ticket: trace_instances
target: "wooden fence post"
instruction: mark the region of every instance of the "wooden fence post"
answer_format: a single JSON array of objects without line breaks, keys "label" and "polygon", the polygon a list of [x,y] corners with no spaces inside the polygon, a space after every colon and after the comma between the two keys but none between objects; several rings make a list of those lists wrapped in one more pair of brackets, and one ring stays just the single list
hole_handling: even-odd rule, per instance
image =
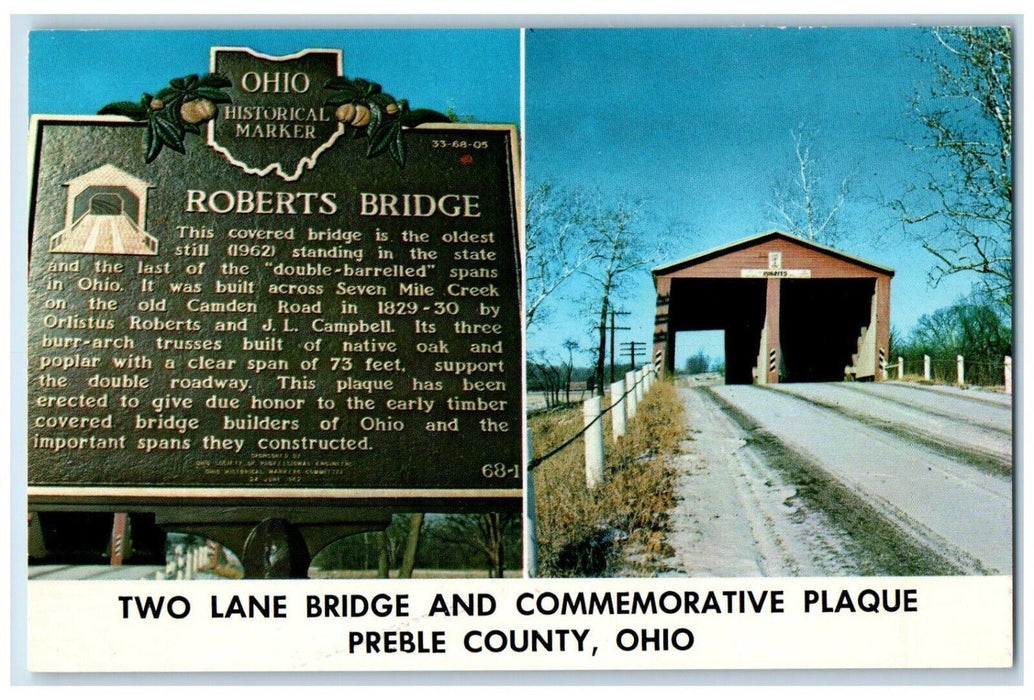
[{"label": "wooden fence post", "polygon": [[931,381],[931,359],[929,355],[924,355],[924,380]]},{"label": "wooden fence post", "polygon": [[625,378],[627,395],[626,413],[627,419],[631,420],[636,415],[638,402],[637,398],[637,394],[634,389],[636,372],[632,371],[628,371]]},{"label": "wooden fence post", "polygon": [[1004,377],[1005,393],[1011,395],[1012,393],[1013,375],[1012,360],[1011,356],[1005,356],[1004,361]]},{"label": "wooden fence post", "polygon": [[964,359],[962,355],[957,355],[956,361],[957,363],[957,385],[961,387],[965,385],[964,363]]},{"label": "wooden fence post", "polygon": [[625,380],[618,380],[610,385],[612,428],[613,438],[615,442],[626,433],[626,429],[625,409],[627,404],[624,397],[625,387]]},{"label": "wooden fence post", "polygon": [[[534,470],[526,472],[526,483],[525,487],[526,501],[524,524],[527,576],[532,577],[537,576],[537,554],[538,550],[536,508],[535,483]],[[533,454],[532,447],[532,433],[529,428],[526,432],[526,454],[529,463]]]},{"label": "wooden fence post", "polygon": [[603,475],[604,451],[602,420],[596,420],[600,417],[602,400],[600,396],[594,396],[583,403],[584,424],[588,428],[584,434],[585,451],[586,482],[589,489],[593,489],[602,481]]}]

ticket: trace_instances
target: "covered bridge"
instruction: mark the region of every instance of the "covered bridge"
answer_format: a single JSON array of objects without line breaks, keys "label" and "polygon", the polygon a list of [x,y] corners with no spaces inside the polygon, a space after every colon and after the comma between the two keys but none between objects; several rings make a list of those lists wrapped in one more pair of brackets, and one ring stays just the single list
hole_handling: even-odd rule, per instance
[{"label": "covered bridge", "polygon": [[144,230],[147,205],[147,190],[151,187],[148,183],[108,163],[89,172],[72,179],[63,185],[68,188],[64,228],[50,237],[50,249],[51,253],[70,253],[140,255],[155,256],[158,250],[158,239]]},{"label": "covered bridge", "polygon": [[654,361],[668,374],[674,370],[676,333],[683,331],[724,330],[726,382],[731,384],[824,381],[839,381],[849,377],[860,380],[882,380],[890,334],[890,283],[894,270],[775,230],[652,269],[657,296],[654,341]]}]

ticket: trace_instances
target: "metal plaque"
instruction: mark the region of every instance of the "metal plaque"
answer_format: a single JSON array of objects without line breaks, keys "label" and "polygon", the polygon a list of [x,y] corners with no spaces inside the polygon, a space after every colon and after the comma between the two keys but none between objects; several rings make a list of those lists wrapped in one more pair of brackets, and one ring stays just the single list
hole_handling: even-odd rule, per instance
[{"label": "metal plaque", "polygon": [[[231,102],[216,103],[206,138],[191,134],[153,157],[156,123],[113,118],[41,118],[34,122],[28,323],[29,403],[29,500],[222,497],[352,499],[518,499],[521,485],[521,320],[515,131],[510,127],[440,124],[394,130],[391,149],[372,156],[369,139],[351,137],[356,128],[333,118],[334,107],[258,110],[246,121],[241,86],[262,88],[260,70],[251,63],[229,72]],[[292,62],[264,84],[314,88],[325,76],[290,77],[314,68]],[[250,124],[248,135],[222,135],[235,116]],[[296,130],[283,125],[306,114],[317,120]],[[255,57],[233,54],[233,62]]]}]

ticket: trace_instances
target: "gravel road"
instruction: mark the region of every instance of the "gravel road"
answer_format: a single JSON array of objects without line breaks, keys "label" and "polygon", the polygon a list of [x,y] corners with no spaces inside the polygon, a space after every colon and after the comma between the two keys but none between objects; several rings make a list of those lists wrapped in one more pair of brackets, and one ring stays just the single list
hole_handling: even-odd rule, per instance
[{"label": "gravel road", "polygon": [[828,575],[926,573],[1011,573],[1012,565],[1011,409],[1006,405],[957,392],[940,392],[889,383],[782,385],[778,387],[728,386],[681,389],[691,433],[680,461],[679,492],[681,499],[673,514],[669,541],[676,553],[669,564],[676,571],[695,576]]},{"label": "gravel road", "polygon": [[907,440],[918,441],[949,456],[958,457],[980,465],[987,465],[987,471],[1011,474],[1012,456],[1012,435],[1008,408],[985,405],[955,406],[973,401],[948,398],[918,390],[908,393],[908,388],[852,384],[809,383],[772,385],[773,389],[781,391],[833,410],[868,425],[894,432]]},{"label": "gravel road", "polygon": [[958,421],[1012,433],[1012,412],[1010,402],[1002,403],[1003,399],[989,392],[963,391],[948,387],[932,387],[887,383],[839,383],[832,386],[900,402],[910,407],[936,415],[952,418]]},{"label": "gravel road", "polygon": [[820,511],[805,504],[792,483],[787,483],[779,469],[766,463],[765,457],[747,446],[748,434],[716,404],[707,392],[701,389],[682,389],[680,393],[686,410],[687,423],[692,426],[690,439],[683,444],[677,488],[680,499],[672,514],[669,541],[677,555],[668,563],[675,572],[695,576],[818,576],[859,574],[848,548],[849,537]]}]

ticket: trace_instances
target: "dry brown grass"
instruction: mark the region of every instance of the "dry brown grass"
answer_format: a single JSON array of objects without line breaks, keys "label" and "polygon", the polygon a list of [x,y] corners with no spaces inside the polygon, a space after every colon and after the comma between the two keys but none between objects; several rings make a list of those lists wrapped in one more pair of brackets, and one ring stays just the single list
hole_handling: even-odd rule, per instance
[{"label": "dry brown grass", "polygon": [[[665,539],[668,512],[674,503],[673,474],[667,462],[685,436],[682,406],[672,384],[656,381],[621,440],[616,445],[612,440],[610,415],[604,417],[606,476],[604,483],[591,493],[585,485],[584,442],[580,439],[536,468],[535,479],[540,576],[590,576],[651,574],[662,567],[661,561],[670,554]],[[529,418],[535,455],[545,454],[582,428],[583,420],[580,406],[535,415]]]}]

